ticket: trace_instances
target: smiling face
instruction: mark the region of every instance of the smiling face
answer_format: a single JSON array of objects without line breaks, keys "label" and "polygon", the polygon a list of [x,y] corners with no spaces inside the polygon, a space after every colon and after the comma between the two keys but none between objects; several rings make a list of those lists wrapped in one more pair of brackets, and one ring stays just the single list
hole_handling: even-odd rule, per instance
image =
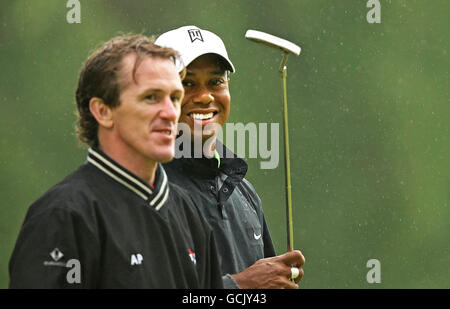
[{"label": "smiling face", "polygon": [[113,124],[110,130],[112,144],[115,151],[121,152],[121,155],[131,160],[162,162],[170,161],[174,155],[174,143],[176,135],[177,120],[180,114],[181,101],[183,97],[183,89],[180,78],[174,64],[168,59],[145,57],[137,68],[134,80],[132,74],[136,55],[132,54],[124,57],[120,74],[121,91],[120,96],[120,105],[111,110]]},{"label": "smiling face", "polygon": [[[183,81],[183,85],[185,90],[185,94],[182,105],[181,110],[180,122],[186,123],[190,128],[192,137],[201,136],[203,142],[217,133],[217,129],[212,128],[218,126],[222,127],[228,118],[230,111],[230,94],[228,85],[229,81],[224,66],[221,64],[219,56],[212,54],[206,54],[199,57],[188,65],[185,79]],[[202,128],[201,132],[193,129]]]}]

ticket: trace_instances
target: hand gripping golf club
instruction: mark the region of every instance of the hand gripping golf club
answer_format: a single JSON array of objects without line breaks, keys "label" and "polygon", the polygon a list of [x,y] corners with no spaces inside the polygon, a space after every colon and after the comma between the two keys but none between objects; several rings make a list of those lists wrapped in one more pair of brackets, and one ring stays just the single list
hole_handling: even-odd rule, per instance
[{"label": "hand gripping golf club", "polygon": [[291,53],[297,56],[300,54],[301,48],[293,43],[275,36],[260,31],[248,30],[245,35],[246,38],[257,43],[262,43],[268,46],[281,49],[284,53],[279,70],[281,74],[282,82],[283,100],[284,118],[283,116],[284,124],[284,141],[285,159],[286,205],[287,229],[287,239],[288,251],[292,251],[294,249],[293,228],[292,208],[291,191],[290,168],[289,138],[288,133],[288,122],[287,99],[286,79],[287,71],[286,63],[289,55]]}]

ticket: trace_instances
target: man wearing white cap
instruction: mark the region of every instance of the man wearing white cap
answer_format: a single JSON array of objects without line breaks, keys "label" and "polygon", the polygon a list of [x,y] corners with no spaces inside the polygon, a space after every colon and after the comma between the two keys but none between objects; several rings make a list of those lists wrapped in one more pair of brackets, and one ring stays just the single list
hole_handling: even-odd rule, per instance
[{"label": "man wearing white cap", "polygon": [[[225,288],[296,288],[303,275],[302,267],[305,261],[302,252],[295,250],[277,257],[264,216],[260,199],[251,184],[244,178],[248,168],[246,162],[227,149],[217,138],[220,129],[227,120],[230,110],[229,74],[236,71],[229,58],[224,44],[220,38],[212,32],[193,26],[185,26],[160,35],[155,43],[159,45],[172,48],[178,51],[187,70],[183,84],[185,91],[179,122],[179,130],[184,132],[179,138],[177,159],[165,165],[169,180],[187,189],[195,203],[213,228],[221,262],[223,283]],[[201,145],[200,156],[198,154],[197,144]],[[202,143],[195,143],[196,139]]]}]

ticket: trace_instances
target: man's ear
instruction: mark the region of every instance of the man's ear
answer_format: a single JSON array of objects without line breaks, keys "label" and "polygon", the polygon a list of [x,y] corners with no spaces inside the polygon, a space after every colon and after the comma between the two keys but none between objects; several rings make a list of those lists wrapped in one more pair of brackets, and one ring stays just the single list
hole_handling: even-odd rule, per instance
[{"label": "man's ear", "polygon": [[113,127],[114,123],[113,119],[113,115],[111,107],[105,104],[103,100],[97,97],[94,97],[90,99],[89,105],[90,111],[99,124],[99,126],[109,129]]}]

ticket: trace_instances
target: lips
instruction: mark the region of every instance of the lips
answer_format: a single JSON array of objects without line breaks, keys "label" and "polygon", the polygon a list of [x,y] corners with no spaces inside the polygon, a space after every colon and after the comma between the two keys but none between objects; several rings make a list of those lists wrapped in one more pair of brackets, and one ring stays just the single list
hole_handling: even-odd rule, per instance
[{"label": "lips", "polygon": [[196,120],[207,120],[212,118],[216,113],[212,112],[208,113],[191,113],[187,115]]},{"label": "lips", "polygon": [[161,131],[157,131],[157,132],[168,135],[171,135],[171,131],[169,130],[163,130]]},{"label": "lips", "polygon": [[188,113],[187,112],[187,116],[191,118],[194,121],[204,122],[209,120],[213,118],[218,112],[217,110],[213,109],[206,109],[202,110],[198,109],[199,110],[193,110]]},{"label": "lips", "polygon": [[160,128],[155,128],[151,131],[165,135],[167,135],[169,137],[173,136],[174,130],[170,127],[158,127]]}]

